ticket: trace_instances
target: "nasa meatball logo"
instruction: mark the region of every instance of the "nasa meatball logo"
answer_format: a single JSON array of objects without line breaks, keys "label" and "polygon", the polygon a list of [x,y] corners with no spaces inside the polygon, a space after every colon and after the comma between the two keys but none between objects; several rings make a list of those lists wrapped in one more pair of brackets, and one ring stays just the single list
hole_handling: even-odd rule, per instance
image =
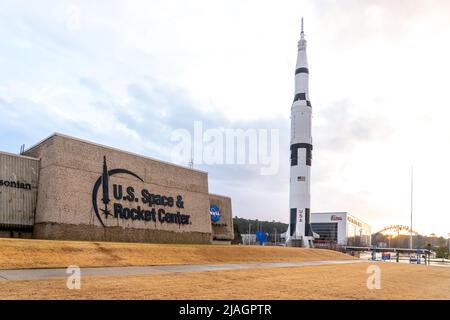
[{"label": "nasa meatball logo", "polygon": [[[95,183],[92,193],[92,201],[95,214],[102,226],[106,227],[104,220],[111,217],[116,219],[150,221],[164,223],[183,225],[191,224],[190,216],[181,212],[184,208],[184,200],[180,194],[175,197],[162,195],[153,193],[143,187],[139,195],[136,188],[132,186],[124,186],[121,184],[112,184],[112,188],[110,188],[110,178],[115,175],[119,174],[128,175],[143,183],[143,179],[138,175],[129,170],[120,168],[108,170],[107,166],[106,157],[104,157],[102,174]],[[98,194],[101,190],[101,207],[99,209]],[[113,198],[110,198],[110,189],[112,189]],[[174,212],[169,212],[165,210],[177,210]],[[159,209],[155,208],[158,205]]]},{"label": "nasa meatball logo", "polygon": [[211,204],[210,209],[211,220],[216,223],[217,222],[220,220],[221,216],[221,209],[216,205],[212,205]]}]

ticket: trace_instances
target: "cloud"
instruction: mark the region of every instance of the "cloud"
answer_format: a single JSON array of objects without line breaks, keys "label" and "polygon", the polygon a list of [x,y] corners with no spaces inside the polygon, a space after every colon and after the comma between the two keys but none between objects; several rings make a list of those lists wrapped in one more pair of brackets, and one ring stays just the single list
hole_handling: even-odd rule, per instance
[{"label": "cloud", "polygon": [[[394,131],[386,114],[375,110],[368,112],[366,107],[356,106],[352,103],[350,99],[346,100],[336,101],[331,102],[328,106],[323,106],[316,113],[317,121],[314,126],[314,136],[318,147],[329,152],[339,152],[344,153],[356,147],[361,143],[369,143],[373,141],[387,140]],[[358,112],[358,108],[363,109],[365,112]],[[374,109],[378,107],[376,105],[372,105]]]},{"label": "cloud", "polygon": [[[441,210],[447,206],[443,191],[450,176],[447,164],[450,156],[447,146],[450,135],[448,120],[447,76],[450,72],[450,47],[444,40],[450,36],[448,17],[450,2],[442,0],[429,1],[403,0],[285,1],[282,6],[273,1],[135,1],[81,2],[44,0],[39,2],[3,1],[0,5],[0,70],[0,149],[15,152],[22,143],[29,145],[56,131],[168,161],[174,144],[169,140],[173,130],[182,128],[192,131],[194,121],[203,121],[204,128],[259,129],[278,129],[280,133],[280,170],[276,176],[260,176],[258,166],[203,165],[198,168],[209,171],[210,191],[231,195],[235,215],[264,219],[288,220],[289,142],[289,114],[293,95],[295,58],[301,16],[305,16],[305,22],[310,68],[310,94],[313,106],[313,161],[312,211],[350,211],[378,228],[391,222],[406,223],[409,210],[409,165],[415,163],[418,193],[416,197],[417,223],[426,232],[445,232],[449,222]],[[79,25],[75,28],[68,27],[71,17],[69,9],[75,5],[79,10]],[[428,150],[419,152],[418,145]]]}]

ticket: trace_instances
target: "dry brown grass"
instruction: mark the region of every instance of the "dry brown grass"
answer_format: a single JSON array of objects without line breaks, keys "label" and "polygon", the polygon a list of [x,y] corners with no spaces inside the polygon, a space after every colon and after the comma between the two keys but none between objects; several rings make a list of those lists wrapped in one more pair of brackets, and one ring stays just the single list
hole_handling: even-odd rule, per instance
[{"label": "dry brown grass", "polygon": [[381,290],[368,290],[366,284],[368,276],[366,271],[370,263],[357,263],[359,264],[279,268],[198,272],[141,276],[111,277],[83,277],[81,290],[67,290],[66,279],[30,281],[1,281],[0,299],[196,299],[303,299],[307,297],[311,299],[450,299],[450,268],[388,263],[377,263],[381,268]]},{"label": "dry brown grass", "polygon": [[183,264],[239,263],[244,262],[275,262],[331,260],[353,259],[350,256],[330,250],[275,247],[243,246],[211,245],[190,245],[154,244],[64,241],[19,239],[0,239],[0,269],[35,268],[47,268],[66,267],[70,265],[77,265],[81,267],[114,266],[131,266],[154,265]]}]

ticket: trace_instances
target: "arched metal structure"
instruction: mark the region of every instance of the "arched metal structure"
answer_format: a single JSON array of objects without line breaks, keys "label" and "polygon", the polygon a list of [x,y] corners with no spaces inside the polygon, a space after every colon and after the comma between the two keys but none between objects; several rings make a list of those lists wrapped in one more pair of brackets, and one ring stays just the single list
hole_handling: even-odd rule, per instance
[{"label": "arched metal structure", "polygon": [[[380,233],[384,235],[394,234],[397,235],[403,234],[404,235],[409,235],[410,233],[410,227],[402,225],[390,225],[392,226],[388,226],[377,232],[378,233]],[[418,232],[417,232],[413,230],[412,232],[414,235],[418,235]]]}]

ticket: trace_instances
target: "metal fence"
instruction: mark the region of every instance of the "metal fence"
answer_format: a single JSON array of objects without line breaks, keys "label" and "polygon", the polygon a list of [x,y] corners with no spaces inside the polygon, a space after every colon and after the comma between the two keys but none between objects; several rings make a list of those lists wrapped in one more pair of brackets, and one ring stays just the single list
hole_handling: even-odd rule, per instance
[{"label": "metal fence", "polygon": [[33,158],[6,153],[0,152],[0,230],[7,231],[24,231],[32,229],[34,224],[34,218],[36,206],[39,171],[39,160]]}]

